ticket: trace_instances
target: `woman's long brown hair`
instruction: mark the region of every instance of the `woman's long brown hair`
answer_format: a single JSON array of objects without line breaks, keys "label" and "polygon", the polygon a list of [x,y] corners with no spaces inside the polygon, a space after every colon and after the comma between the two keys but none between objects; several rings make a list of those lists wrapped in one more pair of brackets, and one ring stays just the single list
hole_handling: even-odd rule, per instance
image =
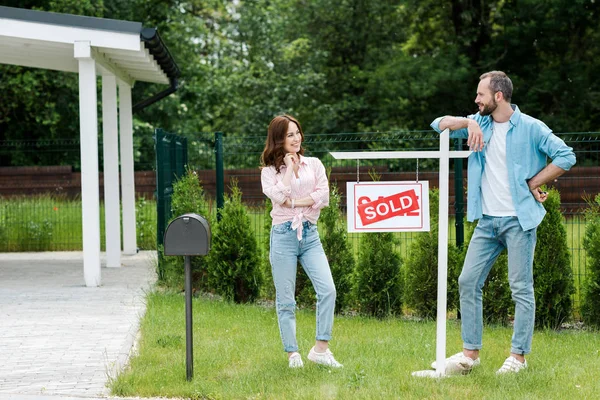
[{"label": "woman's long brown hair", "polygon": [[[274,166],[278,174],[280,171],[280,167],[284,165],[284,161],[285,151],[283,147],[285,142],[290,121],[291,122],[295,123],[299,130],[302,138],[302,143],[304,140],[304,135],[300,123],[293,117],[289,115],[283,115],[273,118],[268,127],[268,133],[264,149],[260,159],[262,167]],[[298,153],[303,156],[304,150],[302,144]]]}]

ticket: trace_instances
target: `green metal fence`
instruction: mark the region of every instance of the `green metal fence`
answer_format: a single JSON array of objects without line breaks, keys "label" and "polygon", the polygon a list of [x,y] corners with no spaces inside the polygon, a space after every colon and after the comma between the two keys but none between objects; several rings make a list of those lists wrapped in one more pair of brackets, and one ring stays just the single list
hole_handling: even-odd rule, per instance
[{"label": "green metal fence", "polygon": [[186,167],[188,163],[188,155],[187,138],[164,132],[162,129],[157,129],[155,133],[156,173],[157,230],[157,246],[163,245],[163,238],[167,223],[172,216],[171,203],[171,199],[173,192],[173,185],[177,179],[181,177],[185,172]]},{"label": "green metal fence", "polygon": [[[263,243],[264,199],[260,186],[259,158],[264,146],[265,133],[248,136],[241,136],[229,133],[201,133],[180,134],[178,139],[168,139],[162,151],[180,161],[176,162],[175,171],[159,172],[158,178],[166,181],[183,172],[183,166],[187,163],[192,169],[205,171],[203,185],[208,196],[214,198],[217,206],[222,206],[222,194],[228,192],[228,184],[235,177],[242,188],[243,198],[251,213],[253,225],[259,243]],[[77,196],[69,197],[60,192],[60,185],[56,183],[54,192],[40,196],[11,198],[3,188],[3,182],[10,177],[10,171],[0,168],[0,251],[81,250],[81,206]],[[326,134],[306,134],[306,155],[320,158],[326,167],[332,169],[332,183],[356,179],[369,180],[369,170],[376,170],[383,180],[416,180],[432,180],[437,176],[438,162],[434,160],[362,160],[359,164],[354,160],[334,160],[328,153],[332,151],[407,150],[431,150],[439,148],[438,135],[431,131],[399,131]],[[581,195],[594,195],[600,192],[600,133],[596,132],[558,133],[576,152],[577,164],[572,171],[559,178],[554,184],[561,194],[573,270],[577,288],[581,286],[586,274],[586,253],[582,245],[585,227],[583,211],[586,207]],[[20,161],[34,160],[45,165],[71,165],[74,171],[78,169],[79,141],[72,138],[40,141],[0,141],[0,167],[20,165]],[[162,236],[156,227],[156,202],[138,201],[137,214],[138,244],[145,242],[140,248],[151,248]],[[134,137],[135,171],[151,171],[160,166],[159,151],[154,149],[159,132],[152,141],[152,135]],[[411,244],[418,233],[402,233],[398,251],[405,257]],[[450,221],[461,221],[457,210],[465,198],[460,195],[449,204]],[[461,228],[451,224],[450,240],[455,243],[460,242]],[[187,162],[183,151],[172,150],[173,143],[187,141]],[[355,249],[359,247],[360,235],[353,233],[350,237]],[[465,180],[455,179],[454,191],[466,186]],[[455,163],[450,177],[458,176],[463,169]],[[158,207],[166,213],[171,210],[166,201]],[[575,307],[579,306],[579,293],[575,293]],[[463,147],[455,142],[455,148]]]},{"label": "green metal fence", "polygon": [[[435,150],[439,149],[439,135],[430,131],[394,132],[345,133],[335,134],[307,134],[305,140],[306,155],[320,158],[326,167],[338,172],[331,181],[335,183],[337,178],[343,181],[370,180],[369,171],[376,170],[382,180],[436,180],[439,161],[430,159],[410,160],[334,160],[329,153],[335,151]],[[561,194],[572,267],[577,289],[582,286],[586,273],[586,253],[583,247],[583,239],[585,232],[585,221],[583,213],[586,207],[584,196],[600,193],[600,133],[596,132],[558,133],[569,146],[573,147],[577,157],[577,164],[575,168],[552,183]],[[225,135],[223,142],[223,163],[225,167],[225,188],[233,177],[241,183],[251,181],[255,186],[242,186],[243,198],[253,216],[253,227],[260,243],[264,242],[263,223],[264,219],[263,210],[265,198],[260,189],[258,163],[264,145],[265,135],[247,136],[243,137]],[[466,161],[452,159],[450,176],[455,183],[450,192],[459,194],[450,198],[449,211],[452,221],[449,232],[450,241],[459,245],[464,239],[463,215],[466,202],[464,190],[466,186]],[[398,249],[405,258],[412,243],[419,233],[401,233]],[[349,234],[354,250],[358,253],[360,234]],[[455,139],[453,148],[466,150],[465,144]],[[577,310],[581,301],[578,290],[574,297],[574,305]]]}]

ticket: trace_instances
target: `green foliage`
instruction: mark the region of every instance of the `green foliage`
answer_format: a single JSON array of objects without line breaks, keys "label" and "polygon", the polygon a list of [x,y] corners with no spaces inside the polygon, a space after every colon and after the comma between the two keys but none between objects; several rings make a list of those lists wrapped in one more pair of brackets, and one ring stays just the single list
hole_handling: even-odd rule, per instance
[{"label": "green foliage", "polygon": [[352,285],[353,282],[352,277],[355,266],[355,261],[351,246],[347,237],[345,222],[340,207],[341,199],[338,187],[333,182],[330,189],[329,206],[321,210],[320,219],[320,226],[324,228],[322,242],[325,253],[328,259],[337,293],[336,300],[336,312],[340,312],[345,308],[350,305],[350,299],[353,288]]},{"label": "green foliage", "polygon": [[508,281],[508,257],[505,249],[499,256],[489,273],[483,288],[483,318],[485,323],[507,325],[514,309],[514,304],[512,300],[510,287]]},{"label": "green foliage", "polygon": [[391,232],[382,233],[365,233],[361,234],[358,261],[355,274],[355,296],[359,313],[366,315],[380,317],[386,317],[392,315],[400,315],[402,311],[402,294],[404,280],[402,274],[402,261],[401,257],[394,248],[397,240]]},{"label": "green foliage", "polygon": [[272,219],[271,215],[272,207],[272,201],[267,198],[264,203],[263,236],[263,251],[262,264],[262,274],[265,279],[262,289],[263,291],[262,296],[269,299],[274,300],[275,298],[275,289],[272,277],[270,258],[270,235],[272,224]]},{"label": "green foliage", "polygon": [[[439,191],[437,189],[429,191],[430,220],[430,232],[419,232],[416,239],[411,245],[406,265],[406,286],[404,292],[404,298],[407,306],[418,316],[424,318],[435,318],[437,311],[438,241]],[[460,260],[459,250],[453,245],[448,244],[448,276],[447,303],[449,308],[455,307],[458,301],[458,272]]]},{"label": "green foliage", "polygon": [[[230,2],[201,0],[149,2],[145,0],[11,0],[11,6],[143,22],[144,26],[156,27],[182,71],[181,84],[177,92],[135,114],[136,142],[157,126],[180,134],[221,130],[233,140],[239,135],[263,132],[272,115],[286,111],[299,117],[306,132],[381,131],[405,128],[426,129],[435,115],[464,115],[473,111],[473,95],[480,73],[492,69],[507,70],[515,85],[514,101],[527,113],[541,119],[556,131],[589,131],[600,125],[600,113],[596,106],[600,83],[595,77],[600,66],[599,2],[578,0],[574,2],[537,0],[472,2],[464,0],[333,1],[265,0]],[[78,138],[77,75],[4,65],[0,67],[0,130],[7,139]],[[20,151],[2,156],[1,165],[63,163],[78,166],[77,159]],[[133,90],[134,99],[143,99],[165,88],[161,85],[139,82]],[[260,152],[263,143],[255,142],[244,144]],[[142,159],[153,145],[148,140],[146,150],[140,152]]]},{"label": "green foliage", "polygon": [[[173,193],[171,199],[172,218],[169,222],[181,215],[189,213],[195,213],[205,217],[211,226],[211,230],[214,223],[210,211],[201,183],[195,171],[188,169],[185,174],[173,184]],[[160,255],[160,261],[158,264],[158,278],[165,283],[170,282],[170,285],[174,285],[183,288],[184,280],[184,258],[180,256],[164,256],[161,248]],[[192,275],[192,285],[197,288],[206,289],[206,257],[191,257]]]},{"label": "green foliage", "polygon": [[210,221],[211,215],[208,202],[205,196],[204,190],[196,172],[188,168],[185,174],[173,184],[173,194],[171,200],[171,206],[172,214],[174,218],[186,213],[196,213],[204,217]]},{"label": "green foliage", "polygon": [[145,197],[139,197],[136,202],[136,226],[137,246],[142,250],[149,250],[156,249],[156,231],[157,227],[156,214],[156,202],[147,200]]},{"label": "green foliage", "polygon": [[221,220],[212,225],[212,248],[207,258],[208,272],[208,286],[218,294],[237,303],[254,301],[258,296],[263,280],[259,255],[256,238],[252,233],[250,219],[246,208],[241,201],[241,192],[235,179],[231,186],[231,194],[226,196],[224,206],[221,213]]},{"label": "green foliage", "polygon": [[536,306],[536,312],[535,317],[537,326],[544,327],[559,328],[562,322],[570,318],[572,309],[572,303],[571,296],[575,291],[565,228],[563,224],[564,219],[560,209],[560,193],[555,189],[548,189],[548,199],[543,204],[547,213],[537,230],[537,241],[533,265],[533,271]]},{"label": "green foliage", "polygon": [[591,326],[600,327],[600,194],[593,200],[588,201],[589,207],[586,211],[586,230],[583,245],[587,253],[587,262],[586,279],[583,291],[583,296],[581,309],[584,322]]},{"label": "green foliage", "polygon": [[[512,300],[510,288],[508,282],[508,261],[507,252],[504,250],[498,257],[489,272],[482,290],[483,315],[484,323],[491,324],[507,325],[512,314],[511,312],[514,308],[514,304]],[[465,222],[465,242],[462,249],[460,249],[459,260],[457,264],[456,275],[456,279],[460,275],[468,247],[470,241],[477,222],[471,223]],[[459,295],[456,298],[456,307],[460,313]]]},{"label": "green foliage", "polygon": [[[392,232],[385,232],[381,233],[363,233],[360,238],[358,261],[354,276],[354,295],[356,306],[359,312],[365,315],[380,317],[402,314],[402,295],[404,283],[404,278],[402,268],[402,259],[400,255],[395,249],[398,241]],[[380,181],[381,176],[372,168],[368,173],[373,181]]]}]

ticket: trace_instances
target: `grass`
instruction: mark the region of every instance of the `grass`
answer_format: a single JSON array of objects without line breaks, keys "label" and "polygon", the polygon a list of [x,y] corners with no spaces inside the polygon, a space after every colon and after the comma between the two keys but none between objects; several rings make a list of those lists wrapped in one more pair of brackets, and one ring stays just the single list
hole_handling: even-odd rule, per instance
[{"label": "grass", "polygon": [[[412,377],[410,372],[426,368],[435,357],[435,323],[395,319],[379,320],[361,317],[336,317],[332,350],[345,368],[336,370],[310,364],[305,357],[313,343],[315,324],[314,312],[306,310],[297,313],[298,340],[306,366],[300,370],[290,370],[280,342],[274,308],[255,305],[239,305],[202,298],[194,298],[194,380],[186,382],[184,297],[180,294],[152,293],[147,295],[147,311],[142,321],[139,349],[124,372],[111,381],[112,394],[119,396],[158,396],[203,399],[446,399],[464,398],[509,399],[597,398],[600,388],[600,334],[582,331],[535,331],[533,353],[528,357],[529,369],[518,375],[497,377],[494,372],[503,362],[509,348],[512,329],[505,327],[485,327],[484,332],[484,349],[482,353],[482,366],[469,375],[438,380]],[[461,348],[459,323],[451,320],[448,324],[447,353],[452,354]]]},{"label": "grass", "polygon": [[[0,198],[0,252],[47,251],[82,251],[82,207],[80,199],[69,199],[65,197],[46,195],[9,198]],[[137,244],[140,249],[156,249],[156,202],[141,198],[136,201]],[[105,249],[104,216],[104,203],[100,202],[100,230],[101,248]]]}]

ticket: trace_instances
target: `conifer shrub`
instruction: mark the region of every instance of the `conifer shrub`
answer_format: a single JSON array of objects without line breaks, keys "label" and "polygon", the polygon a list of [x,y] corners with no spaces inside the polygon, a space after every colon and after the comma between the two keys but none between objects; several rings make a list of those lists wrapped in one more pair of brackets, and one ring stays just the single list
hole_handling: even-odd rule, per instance
[{"label": "conifer shrub", "polygon": [[600,328],[600,194],[593,199],[588,201],[589,207],[586,211],[586,227],[583,245],[587,255],[586,263],[587,267],[586,272],[586,279],[582,289],[582,304],[581,309],[583,320],[587,325]]},{"label": "conifer shrub", "polygon": [[[381,233],[362,233],[360,237],[358,261],[355,270],[354,294],[355,304],[359,313],[380,318],[402,314],[404,279],[402,268],[402,259],[399,253],[395,250],[398,240],[391,231]],[[373,181],[379,181],[381,176],[371,170],[369,174]]]},{"label": "conifer shrub", "polygon": [[536,308],[535,318],[536,326],[541,327],[559,328],[564,321],[570,318],[572,310],[572,295],[575,291],[568,247],[566,230],[563,224],[563,216],[560,209],[560,195],[556,189],[548,189],[548,199],[543,203],[547,213],[537,230],[537,241],[533,266],[533,271]]},{"label": "conifer shrub", "polygon": [[[194,213],[201,215],[207,220],[212,228],[214,222],[211,214],[210,205],[206,198],[204,190],[196,172],[188,168],[185,174],[176,181],[173,185],[173,193],[171,199],[171,203],[172,217],[169,222],[183,214]],[[160,261],[158,264],[158,279],[165,285],[183,290],[184,282],[184,257],[180,256],[164,256],[164,248],[161,246],[158,250],[158,254]],[[201,289],[206,289],[206,264],[205,257],[191,257],[192,275],[192,284],[194,288]]]},{"label": "conifer shrub", "polygon": [[322,242],[331,270],[333,279],[336,289],[336,312],[341,312],[349,305],[352,291],[353,275],[355,265],[355,261],[351,246],[348,240],[346,228],[340,207],[341,197],[337,185],[334,183],[330,185],[330,193],[329,206],[325,208],[321,211],[319,227],[322,229]]},{"label": "conifer shrub", "polygon": [[209,288],[225,298],[238,303],[253,302],[259,295],[262,282],[261,264],[257,242],[252,230],[249,214],[241,199],[242,194],[234,179],[230,187],[232,193],[225,196],[225,202],[221,214],[221,220],[213,223],[211,230],[212,236],[212,247],[207,259],[207,283]]},{"label": "conifer shrub", "polygon": [[503,250],[492,267],[486,279],[483,289],[483,322],[489,324],[493,324],[508,325],[510,318],[514,313],[514,304],[512,300],[510,287],[508,281],[508,258],[506,250]]},{"label": "conifer shrub", "polygon": [[[406,263],[404,298],[406,305],[414,315],[423,318],[435,318],[437,311],[438,250],[439,192],[436,188],[429,191],[430,221],[430,232],[415,232],[416,238],[411,245]],[[456,307],[458,300],[458,277],[460,261],[460,252],[455,245],[448,243],[448,275],[447,298],[448,308]]]},{"label": "conifer shrub", "polygon": [[262,273],[264,280],[262,287],[262,292],[261,296],[267,299],[274,300],[275,298],[275,289],[272,276],[270,260],[270,235],[272,224],[272,218],[270,214],[272,210],[272,202],[268,197],[265,201],[263,227],[263,239],[262,243],[263,247],[263,255],[261,259]]},{"label": "conifer shrub", "polygon": [[382,233],[362,233],[360,237],[360,244],[358,260],[355,273],[355,290],[356,306],[360,314],[379,318],[401,314],[403,301],[402,302],[403,285],[404,281],[402,273],[402,258],[395,249],[398,241],[392,232],[384,232]]},{"label": "conifer shrub", "polygon": [[[508,257],[505,249],[497,258],[488,275],[482,290],[483,321],[487,324],[494,324],[507,325],[514,307],[508,282]],[[460,276],[470,241],[477,223],[473,223],[465,222],[465,241],[459,254],[459,259],[455,273],[456,279]],[[457,286],[456,304],[455,305],[460,317],[460,300]]]}]

